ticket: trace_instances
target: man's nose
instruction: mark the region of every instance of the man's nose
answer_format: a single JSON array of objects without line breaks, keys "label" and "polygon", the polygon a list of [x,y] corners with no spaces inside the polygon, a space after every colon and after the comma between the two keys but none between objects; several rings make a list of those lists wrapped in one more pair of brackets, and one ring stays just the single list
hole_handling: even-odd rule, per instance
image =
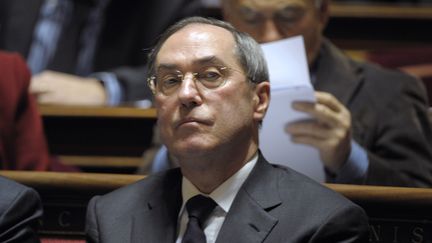
[{"label": "man's nose", "polygon": [[270,19],[267,19],[264,23],[263,27],[263,31],[262,33],[260,42],[263,43],[279,40],[284,38],[282,34],[278,29],[276,24],[275,24],[274,20]]},{"label": "man's nose", "polygon": [[188,108],[190,108],[194,106],[197,106],[202,104],[202,99],[200,91],[199,91],[193,75],[185,75],[185,76],[178,91],[178,96],[180,101],[182,105]]}]

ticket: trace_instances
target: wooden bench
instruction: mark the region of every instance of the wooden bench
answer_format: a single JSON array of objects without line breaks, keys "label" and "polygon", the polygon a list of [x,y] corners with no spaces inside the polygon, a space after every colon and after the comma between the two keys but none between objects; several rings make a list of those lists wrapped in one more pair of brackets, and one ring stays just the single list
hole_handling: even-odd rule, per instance
[{"label": "wooden bench", "polygon": [[[61,237],[69,239],[84,239],[85,213],[88,201],[92,196],[104,194],[120,187],[144,178],[142,175],[129,175],[86,173],[31,172],[17,171],[0,171],[0,175],[5,176],[36,189],[41,195],[45,211],[44,225],[40,232],[41,236],[46,238],[53,237]],[[326,184],[330,188],[342,194],[364,208],[370,218],[370,242],[382,243],[407,242],[432,242],[432,189],[390,187]]]}]

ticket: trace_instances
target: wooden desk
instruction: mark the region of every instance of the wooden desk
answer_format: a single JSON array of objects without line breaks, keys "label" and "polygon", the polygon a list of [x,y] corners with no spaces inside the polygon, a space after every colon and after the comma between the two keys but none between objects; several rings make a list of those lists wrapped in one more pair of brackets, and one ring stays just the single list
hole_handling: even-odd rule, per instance
[{"label": "wooden desk", "polygon": [[331,16],[324,35],[331,39],[335,44],[344,49],[376,50],[381,49],[414,46],[421,46],[430,45],[432,39],[432,35],[429,30],[432,25],[432,5],[414,5],[382,4],[366,3],[362,4],[358,3],[339,3],[333,2],[330,7]]},{"label": "wooden desk", "polygon": [[330,6],[330,13],[331,17],[338,17],[361,18],[393,19],[432,19],[432,5],[413,5],[403,4],[375,3],[371,2],[367,3],[346,3],[333,1]]},{"label": "wooden desk", "polygon": [[[67,164],[75,164],[85,171],[92,172],[104,172],[129,173],[135,170],[141,159],[142,153],[151,145],[153,133],[153,128],[156,121],[156,109],[142,109],[131,107],[90,107],[68,106],[55,106],[41,105],[39,108],[43,119],[44,127],[50,150],[53,155],[57,155]],[[124,162],[124,166],[120,165]]]},{"label": "wooden desk", "polygon": [[44,211],[43,226],[39,233],[43,237],[47,236],[50,237],[84,239],[85,216],[87,204],[90,198],[95,195],[102,195],[122,186],[132,183],[144,177],[139,175],[104,174],[98,173],[71,173],[49,172],[13,171],[0,171],[0,175],[10,178],[23,184],[32,187],[38,191],[43,202]]},{"label": "wooden desk", "polygon": [[132,107],[98,107],[76,106],[69,106],[47,105],[39,105],[39,110],[42,116],[47,117],[85,117],[108,118],[135,118],[152,119],[156,119],[156,111],[154,108],[144,109]]},{"label": "wooden desk", "polygon": [[[83,239],[83,234],[86,208],[88,201],[92,196],[104,194],[120,187],[134,182],[144,177],[137,175],[126,175],[87,173],[26,172],[22,171],[0,171],[0,175],[5,176],[36,189],[41,195],[45,211],[44,226],[40,235],[53,236],[74,236]],[[432,242],[432,189],[385,187],[325,184],[330,188],[342,194],[364,208],[370,218],[371,229],[370,242],[391,243],[398,242],[402,243],[409,242]]]}]

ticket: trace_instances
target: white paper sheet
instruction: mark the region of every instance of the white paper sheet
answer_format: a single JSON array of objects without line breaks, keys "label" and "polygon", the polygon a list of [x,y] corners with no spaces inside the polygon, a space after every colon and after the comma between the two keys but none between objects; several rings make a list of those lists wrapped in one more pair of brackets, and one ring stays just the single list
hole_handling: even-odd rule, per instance
[{"label": "white paper sheet", "polygon": [[311,118],[305,113],[296,111],[292,109],[292,101],[315,101],[313,88],[311,84],[309,74],[306,56],[302,37],[299,36],[283,40],[270,43],[262,44],[262,48],[269,67],[271,90],[271,98],[270,105],[263,123],[260,133],[260,148],[264,155],[270,162],[285,165],[310,177],[319,182],[324,182],[325,175],[322,163],[319,157],[318,150],[310,146],[306,145],[292,143],[290,136],[284,131],[287,124],[292,122]]}]

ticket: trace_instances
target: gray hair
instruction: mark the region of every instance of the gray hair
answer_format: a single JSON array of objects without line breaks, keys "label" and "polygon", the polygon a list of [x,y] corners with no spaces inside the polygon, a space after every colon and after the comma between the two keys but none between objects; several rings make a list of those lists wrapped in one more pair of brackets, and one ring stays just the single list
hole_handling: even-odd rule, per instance
[{"label": "gray hair", "polygon": [[247,33],[241,32],[236,29],[230,24],[224,21],[211,18],[197,17],[190,17],[179,21],[166,30],[160,37],[153,50],[149,53],[148,70],[148,76],[151,77],[155,74],[155,66],[156,58],[162,46],[168,38],[181,29],[191,24],[204,24],[216,26],[226,29],[233,35],[235,42],[235,54],[247,77],[252,83],[258,83],[266,81],[269,81],[269,77],[267,64],[259,44],[249,35]]}]

